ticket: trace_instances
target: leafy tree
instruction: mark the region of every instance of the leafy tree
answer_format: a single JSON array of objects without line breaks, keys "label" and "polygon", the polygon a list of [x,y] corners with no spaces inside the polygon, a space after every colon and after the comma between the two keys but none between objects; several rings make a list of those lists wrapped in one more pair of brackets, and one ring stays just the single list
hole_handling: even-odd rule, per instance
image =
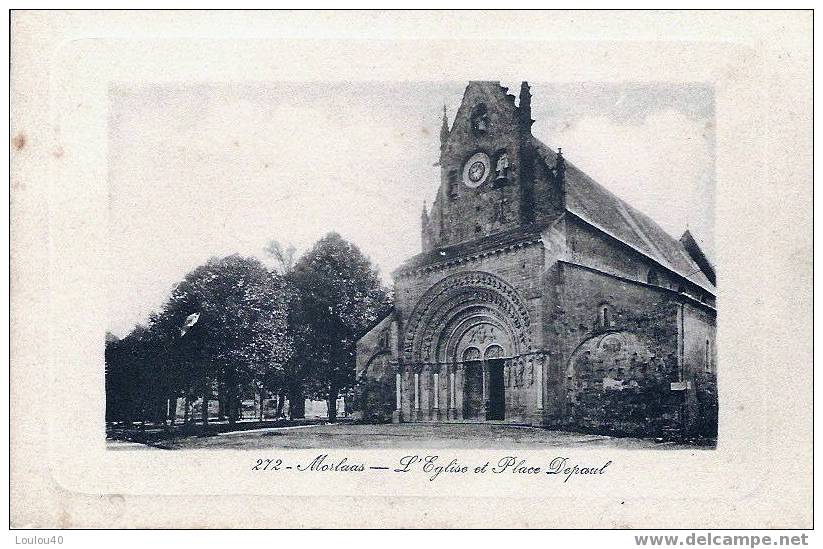
[{"label": "leafy tree", "polygon": [[298,261],[290,278],[297,292],[297,298],[292,310],[291,320],[296,342],[295,361],[304,367],[307,388],[311,394],[327,400],[329,420],[336,421],[336,401],[339,395],[351,389],[355,382],[355,344],[358,337],[380,317],[387,313],[390,306],[389,294],[380,282],[377,271],[359,249],[336,233],[329,233],[320,240]]},{"label": "leafy tree", "polygon": [[[252,383],[261,393],[272,379],[277,377],[292,353],[292,346],[287,330],[288,289],[282,277],[266,269],[257,259],[242,257],[236,254],[223,258],[214,258],[191,272],[174,289],[169,300],[153,321],[153,328],[162,335],[176,385],[188,400],[197,395],[203,395],[202,422],[208,422],[208,402],[217,388],[226,407],[224,411],[231,423],[239,417],[242,388]],[[196,323],[183,333],[181,329],[188,317],[195,313],[200,313]]]},{"label": "leafy tree", "polygon": [[287,325],[288,335],[295,351],[285,363],[278,375],[268,377],[268,387],[271,393],[277,395],[276,417],[282,417],[286,396],[290,400],[289,413],[290,419],[304,418],[304,392],[303,388],[305,377],[303,364],[298,360],[297,349],[305,345],[304,332],[301,328],[296,310],[298,302],[292,279],[296,262],[296,248],[292,245],[283,246],[279,241],[271,239],[265,248],[266,255],[274,261],[273,270],[284,277],[287,291],[289,315]]},{"label": "leafy tree", "polygon": [[166,408],[165,403],[170,381],[164,373],[160,349],[160,342],[146,326],[139,325],[122,340],[107,334],[105,355],[106,407],[106,418],[107,422],[120,421],[131,423],[135,421],[161,421],[166,419]]},{"label": "leafy tree", "polygon": [[276,263],[271,271],[256,259],[236,255],[212,259],[189,273],[173,290],[168,301],[157,314],[152,315],[148,327],[139,327],[122,340],[107,336],[106,363],[107,421],[165,420],[169,400],[185,397],[187,424],[191,402],[203,396],[202,421],[208,423],[208,402],[217,394],[223,414],[233,423],[240,413],[240,397],[253,389],[260,397],[261,407],[267,394],[278,394],[278,416],[282,412],[285,394],[289,397],[291,418],[303,417],[304,395],[326,398],[329,405],[329,419],[336,420],[336,399],[354,385],[355,341],[373,322],[387,312],[391,299],[370,262],[355,246],[331,232],[295,263],[295,249],[272,240],[265,250]]}]

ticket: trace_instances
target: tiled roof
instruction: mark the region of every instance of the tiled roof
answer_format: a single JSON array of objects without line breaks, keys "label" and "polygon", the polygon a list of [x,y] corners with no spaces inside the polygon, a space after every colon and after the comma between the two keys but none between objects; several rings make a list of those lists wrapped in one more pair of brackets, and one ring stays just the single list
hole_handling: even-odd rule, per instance
[{"label": "tiled roof", "polygon": [[[631,206],[596,182],[572,164],[566,161],[565,183],[566,201],[566,210],[581,220],[620,241],[664,267],[687,279],[714,295],[716,289],[685,249],[682,243],[670,235],[649,217]],[[394,273],[398,274],[419,268],[436,267],[476,255],[486,255],[511,247],[538,240],[544,225],[530,224],[478,239],[432,250],[414,256],[402,264]],[[548,166],[554,166],[557,156],[555,152],[536,138],[532,138],[537,151]]]},{"label": "tiled roof", "polygon": [[[707,278],[680,242],[666,232],[650,218],[626,203],[567,161],[565,174],[566,210],[587,223],[619,240],[668,269],[686,278],[714,295],[715,287]],[[537,139],[533,137],[533,142],[540,155],[549,166],[554,166],[558,154]]]}]

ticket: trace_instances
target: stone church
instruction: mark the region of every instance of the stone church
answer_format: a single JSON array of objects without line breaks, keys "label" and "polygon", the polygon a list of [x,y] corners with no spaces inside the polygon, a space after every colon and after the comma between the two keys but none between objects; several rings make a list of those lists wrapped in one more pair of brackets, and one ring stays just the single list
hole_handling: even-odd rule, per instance
[{"label": "stone church", "polygon": [[430,212],[423,208],[421,223],[422,251],[394,271],[395,309],[358,340],[356,365],[361,416],[367,421],[422,422],[497,422],[534,425],[596,433],[653,436],[715,437],[717,427],[715,270],[688,230],[677,241],[647,216],[614,195],[532,135],[530,85],[523,81],[517,98],[498,82],[474,81],[468,85],[450,128],[444,111],[440,140],[441,183]]}]

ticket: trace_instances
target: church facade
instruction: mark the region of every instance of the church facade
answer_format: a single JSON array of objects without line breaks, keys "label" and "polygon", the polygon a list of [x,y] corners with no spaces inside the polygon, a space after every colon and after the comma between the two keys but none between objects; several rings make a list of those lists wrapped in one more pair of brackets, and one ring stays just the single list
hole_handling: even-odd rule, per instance
[{"label": "church facade", "polygon": [[688,230],[679,240],[664,232],[654,221],[615,196],[532,135],[531,92],[525,81],[517,98],[497,82],[474,82],[468,85],[450,128],[445,111],[441,136],[441,184],[430,212],[424,208],[421,220],[422,251],[394,271],[395,309],[358,340],[356,366],[361,417],[365,420],[404,422],[504,422],[609,434],[652,436],[717,436],[715,273],[712,266]]}]

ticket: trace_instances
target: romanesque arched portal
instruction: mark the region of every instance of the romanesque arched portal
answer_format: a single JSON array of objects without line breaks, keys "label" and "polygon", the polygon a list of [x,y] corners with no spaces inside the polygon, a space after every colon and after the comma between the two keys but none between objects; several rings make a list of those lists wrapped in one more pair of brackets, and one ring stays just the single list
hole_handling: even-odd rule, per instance
[{"label": "romanesque arched portal", "polygon": [[477,420],[504,419],[507,401],[520,401],[507,398],[504,383],[513,376],[506,369],[524,369],[524,358],[532,351],[531,320],[524,300],[512,286],[490,273],[475,271],[448,276],[433,286],[420,298],[410,317],[403,342],[403,361],[410,387],[409,401],[412,419],[440,419],[440,410],[446,410],[447,419]]},{"label": "romanesque arched portal", "polygon": [[481,345],[488,346],[495,343],[508,345],[507,351],[513,355],[527,352],[531,347],[530,317],[525,303],[516,290],[503,280],[489,273],[474,271],[455,274],[445,278],[430,288],[419,300],[410,317],[404,340],[403,354],[406,363],[429,363],[453,361],[457,358],[462,344],[468,346],[467,338],[479,338]]}]

